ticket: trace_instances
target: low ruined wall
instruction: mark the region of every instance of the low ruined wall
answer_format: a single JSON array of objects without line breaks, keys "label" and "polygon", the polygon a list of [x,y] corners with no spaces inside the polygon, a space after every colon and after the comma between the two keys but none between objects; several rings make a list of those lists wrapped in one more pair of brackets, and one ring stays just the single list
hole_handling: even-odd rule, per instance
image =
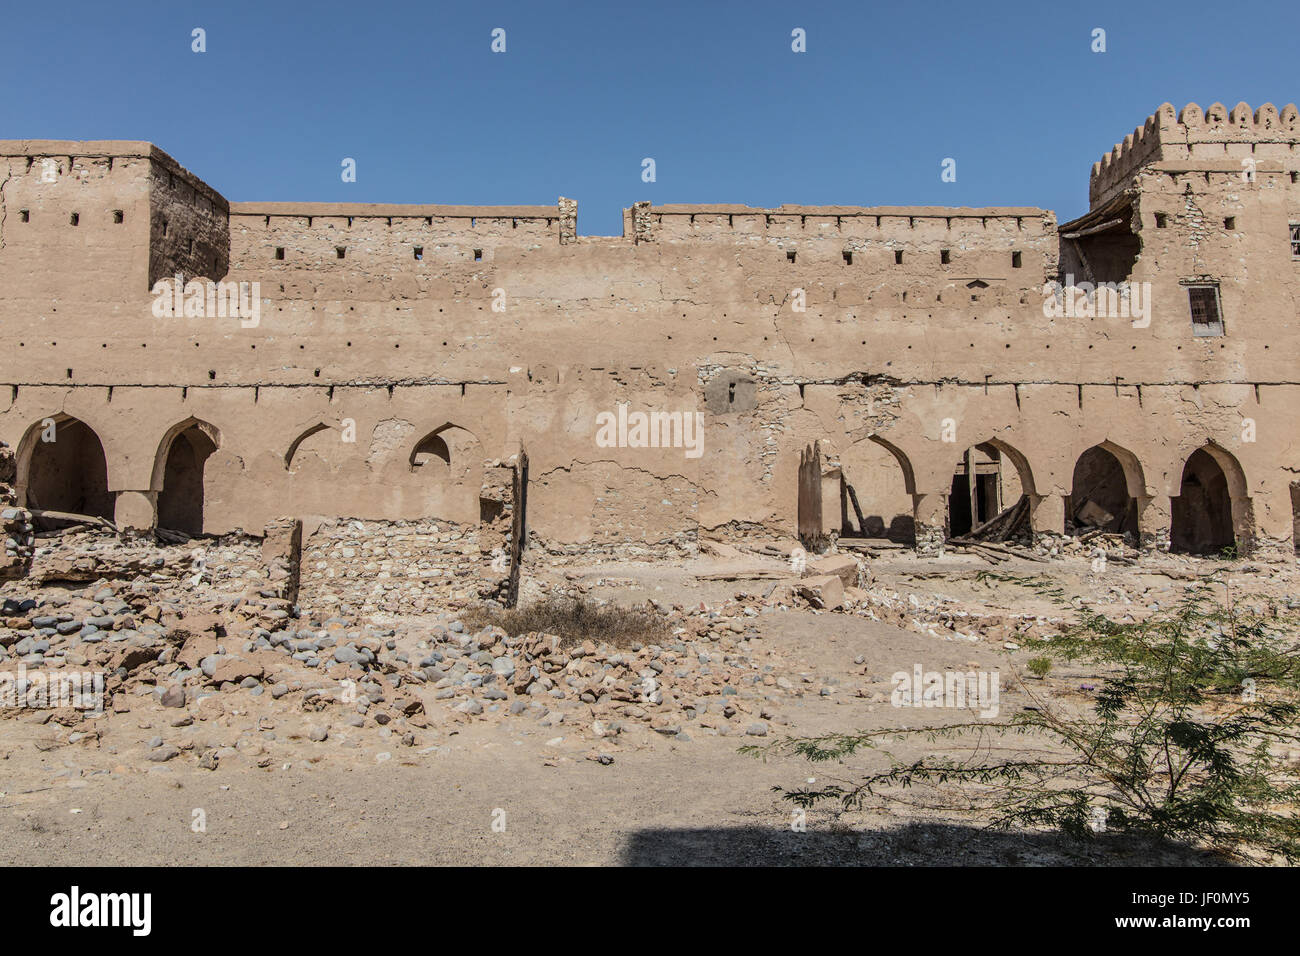
[{"label": "low ruined wall", "polygon": [[309,522],[304,525],[299,603],[305,612],[321,615],[384,612],[395,613],[430,613],[440,606],[466,604],[497,593],[502,580],[508,577],[508,559],[498,547],[495,554],[480,547],[478,529],[444,521],[428,520],[386,522],[341,518]]},{"label": "low ruined wall", "polygon": [[33,545],[31,514],[25,509],[17,506],[17,499],[12,486],[15,475],[15,459],[6,443],[0,442],[0,535],[4,543],[3,555],[0,559],[0,581],[22,577],[30,567]]}]

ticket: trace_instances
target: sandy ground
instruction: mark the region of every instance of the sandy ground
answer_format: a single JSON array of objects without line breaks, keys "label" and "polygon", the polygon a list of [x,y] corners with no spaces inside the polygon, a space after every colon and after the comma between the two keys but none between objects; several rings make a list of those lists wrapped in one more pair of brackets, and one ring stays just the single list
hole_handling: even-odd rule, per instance
[{"label": "sandy ground", "polygon": [[[0,838],[4,863],[27,865],[488,864],[879,864],[908,865],[1077,863],[1140,864],[1223,862],[1189,848],[1144,845],[1107,838],[1083,845],[1049,834],[988,832],[978,818],[899,805],[846,814],[828,806],[809,812],[804,833],[791,828],[791,807],[771,788],[801,786],[808,778],[887,766],[884,754],[868,753],[844,767],[815,766],[788,756],[762,761],[736,752],[755,737],[710,735],[693,728],[685,741],[638,728],[621,736],[608,766],[587,759],[593,740],[575,724],[546,726],[525,716],[494,722],[433,723],[408,747],[380,728],[333,726],[327,741],[309,741],[305,734],[318,715],[278,712],[272,701],[237,690],[217,717],[191,707],[193,724],[174,728],[179,713],[145,701],[94,722],[99,732],[72,744],[36,714],[0,722]],[[849,615],[804,610],[761,615],[762,643],[787,663],[786,675],[809,689],[783,706],[770,735],[919,725],[934,712],[890,707],[890,674],[921,664],[927,669],[999,669],[1003,675],[1002,716],[1009,716],[1029,700],[1011,678],[1025,656],[990,640],[973,643]],[[1044,598],[1043,565],[999,566],[997,574],[1041,579],[1034,587],[978,575],[989,568],[973,558],[917,566],[903,556],[874,568],[880,581],[973,602],[1058,613],[1082,601],[1122,612],[1125,601],[1171,600],[1196,573],[1119,573],[1103,584],[1088,577],[1085,565],[1047,568],[1062,593]],[[697,580],[691,569],[607,564],[567,569],[567,580],[585,580],[596,597],[622,600],[713,601],[756,584]],[[188,734],[199,746],[166,764],[149,763],[146,740]],[[1063,669],[1033,688],[1063,700],[1096,675]],[[231,747],[216,770],[200,769],[195,756],[204,746]]]}]

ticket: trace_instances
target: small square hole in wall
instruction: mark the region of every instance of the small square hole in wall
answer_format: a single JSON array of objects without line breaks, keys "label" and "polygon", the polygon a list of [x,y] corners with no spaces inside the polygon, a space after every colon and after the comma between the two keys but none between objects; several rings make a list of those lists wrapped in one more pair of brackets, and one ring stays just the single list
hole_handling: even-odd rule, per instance
[{"label": "small square hole in wall", "polygon": [[1235,230],[1235,217],[1226,217],[1224,220],[1224,228],[1227,230]]},{"label": "small square hole in wall", "polygon": [[852,265],[853,259],[853,252],[850,250],[845,250],[843,253],[843,259],[844,263],[848,265]]},{"label": "small square hole in wall", "polygon": [[415,260],[420,261],[423,259],[423,247],[417,246],[413,248],[413,255]]},{"label": "small square hole in wall", "polygon": [[285,251],[284,247],[276,247],[274,253],[274,258],[277,260],[284,260],[285,256]]},{"label": "small square hole in wall", "polygon": [[113,211],[113,224],[123,224],[124,220],[124,211],[119,209]]},{"label": "small square hole in wall", "polygon": [[344,259],[346,251],[345,247],[336,247],[336,255],[337,259]]},{"label": "small square hole in wall", "polygon": [[951,260],[950,254],[950,250],[945,249],[941,251],[941,264],[949,264]]},{"label": "small square hole in wall", "polygon": [[1167,214],[1163,213],[1155,213],[1155,222],[1156,228],[1165,229],[1167,225]]},{"label": "small square hole in wall", "polygon": [[894,256],[895,265],[899,265],[903,264],[903,251],[895,251]]},{"label": "small square hole in wall", "polygon": [[482,249],[473,249],[473,257],[475,262],[479,262],[482,261],[483,255]]},{"label": "small square hole in wall", "polygon": [[79,214],[74,212],[70,217],[70,224],[73,226],[79,226]]},{"label": "small square hole in wall", "polygon": [[1300,172],[1292,171],[1290,175],[1291,182],[1294,184],[1300,182]]},{"label": "small square hole in wall", "polygon": [[1022,253],[1018,251],[1013,251],[1012,256],[1012,268],[1022,268]]},{"label": "small square hole in wall", "polygon": [[792,250],[786,251],[786,257],[788,262],[793,263],[796,261],[796,251]]},{"label": "small square hole in wall", "polygon": [[30,214],[29,210],[24,209],[20,211],[20,221],[24,223],[30,222]]}]

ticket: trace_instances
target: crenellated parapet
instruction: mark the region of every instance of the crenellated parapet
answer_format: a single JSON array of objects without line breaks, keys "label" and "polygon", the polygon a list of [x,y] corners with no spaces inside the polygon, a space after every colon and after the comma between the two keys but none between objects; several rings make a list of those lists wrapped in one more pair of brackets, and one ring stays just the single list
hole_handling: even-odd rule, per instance
[{"label": "crenellated parapet", "polygon": [[1300,113],[1295,104],[1289,104],[1280,111],[1270,102],[1253,111],[1248,104],[1241,102],[1230,110],[1219,102],[1204,110],[1196,103],[1188,103],[1180,113],[1167,102],[1093,166],[1090,181],[1090,204],[1095,207],[1108,201],[1129,184],[1139,168],[1155,162],[1238,158],[1243,145],[1278,144],[1289,154],[1300,144]]}]

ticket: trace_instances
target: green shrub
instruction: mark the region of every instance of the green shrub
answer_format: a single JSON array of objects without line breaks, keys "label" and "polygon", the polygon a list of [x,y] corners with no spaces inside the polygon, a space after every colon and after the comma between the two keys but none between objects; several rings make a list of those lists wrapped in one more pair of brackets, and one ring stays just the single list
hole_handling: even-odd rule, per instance
[{"label": "green shrub", "polygon": [[[927,739],[931,755],[840,785],[777,791],[804,808],[831,799],[849,810],[862,808],[869,799],[898,799],[898,789],[922,785],[957,789],[950,806],[991,814],[994,829],[1045,825],[1084,839],[1103,829],[1187,842],[1247,858],[1270,856],[1300,861],[1300,765],[1291,754],[1300,742],[1300,653],[1296,650],[1294,618],[1258,616],[1210,601],[1204,588],[1178,606],[1133,624],[1091,614],[1063,636],[1030,645],[1051,658],[1097,664],[1103,676],[1089,707],[1080,713],[1034,698],[1034,707],[1003,721],[955,724],[931,730],[875,731],[785,739],[741,750],[756,756],[787,752],[815,761],[836,761],[889,740]],[[1030,736],[1021,748],[993,747],[988,737]]]},{"label": "green shrub", "polygon": [[1041,680],[1045,678],[1052,668],[1052,661],[1050,657],[1044,656],[1039,656],[1030,659],[1027,664],[1030,673]]}]

